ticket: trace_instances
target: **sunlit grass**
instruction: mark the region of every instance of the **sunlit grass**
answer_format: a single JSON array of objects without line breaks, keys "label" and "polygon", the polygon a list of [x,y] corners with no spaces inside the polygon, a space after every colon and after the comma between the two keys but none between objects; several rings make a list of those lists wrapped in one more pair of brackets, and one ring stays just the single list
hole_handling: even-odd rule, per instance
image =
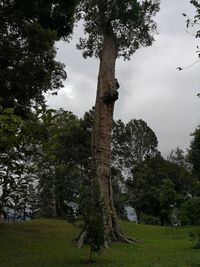
[{"label": "sunlit grass", "polygon": [[89,249],[86,245],[82,249],[78,249],[71,241],[78,235],[79,229],[63,220],[55,220],[34,220],[29,222],[6,224],[0,226],[0,267],[76,267],[83,266],[106,267],[200,267],[200,250],[193,249],[193,245],[188,238],[188,234],[192,229],[191,227],[174,229],[175,228],[141,225],[125,222],[122,223],[122,228],[128,235],[136,237],[144,241],[140,244],[133,244],[115,243],[109,248],[102,251],[101,255],[94,256],[96,262],[89,265],[84,264],[84,260],[89,256]]}]

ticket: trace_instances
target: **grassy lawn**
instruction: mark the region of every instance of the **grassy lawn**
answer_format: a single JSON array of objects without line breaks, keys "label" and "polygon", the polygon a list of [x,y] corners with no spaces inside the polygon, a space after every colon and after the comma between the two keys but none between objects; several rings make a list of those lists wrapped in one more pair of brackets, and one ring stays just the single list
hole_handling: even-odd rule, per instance
[{"label": "grassy lawn", "polygon": [[109,248],[102,251],[101,255],[94,255],[96,263],[90,264],[85,264],[83,259],[87,259],[89,253],[89,249],[86,245],[81,249],[76,248],[71,242],[78,234],[78,229],[63,220],[34,220],[29,222],[6,224],[0,225],[0,267],[76,267],[83,266],[106,267],[200,267],[200,251],[192,248],[193,244],[188,239],[188,234],[193,228],[184,228],[174,229],[156,226],[138,225],[131,223],[122,223],[122,227],[127,234],[141,239],[145,242],[135,245],[131,244],[115,243]]}]

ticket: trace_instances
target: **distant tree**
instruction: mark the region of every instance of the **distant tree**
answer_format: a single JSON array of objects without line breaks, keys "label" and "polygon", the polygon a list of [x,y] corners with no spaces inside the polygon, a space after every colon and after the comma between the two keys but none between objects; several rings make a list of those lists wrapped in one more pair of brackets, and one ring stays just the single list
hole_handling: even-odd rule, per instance
[{"label": "distant tree", "polygon": [[131,170],[135,165],[140,165],[144,161],[149,158],[154,157],[158,152],[158,147],[157,149],[158,143],[157,138],[155,134],[151,128],[147,124],[147,123],[140,119],[140,120],[133,119],[125,125],[120,119],[114,123],[113,134],[113,162],[114,166]]},{"label": "distant tree", "polygon": [[[151,128],[147,124],[147,123],[140,119],[140,120],[133,119],[125,125],[121,120],[114,122],[113,133],[113,145],[112,149],[113,155],[112,166],[114,186],[114,190],[116,191],[114,195],[114,200],[117,205],[117,209],[123,217],[123,211],[124,205],[130,203],[126,194],[126,186],[125,186],[127,178],[134,179],[134,186],[136,191],[139,190],[136,194],[137,201],[134,204],[135,210],[139,212],[138,207],[139,203],[135,204],[137,202],[142,200],[138,197],[140,193],[139,184],[143,183],[141,175],[134,177],[136,173],[139,174],[139,168],[141,170],[146,166],[142,164],[146,159],[155,157],[154,156],[159,153],[157,147],[158,143],[157,138],[155,134]],[[140,217],[138,213],[138,219]]]},{"label": "distant tree", "polygon": [[118,217],[124,218],[126,215],[125,210],[125,206],[127,203],[126,198],[125,185],[125,181],[124,183],[127,174],[127,170],[124,163],[124,158],[123,151],[125,139],[125,125],[121,120],[113,121],[112,144],[112,164],[111,171],[113,195],[114,205],[115,206]]},{"label": "distant tree", "polygon": [[122,219],[127,219],[127,215],[125,210],[125,206],[128,204],[127,191],[126,193],[125,180],[124,173],[118,168],[117,168],[114,166],[113,165],[111,169],[112,175],[112,180],[113,198],[114,204],[116,211],[118,217]]},{"label": "distant tree", "polygon": [[192,169],[193,173],[198,180],[199,184],[200,182],[200,126],[196,128],[196,129],[192,135],[193,136],[193,140],[191,142],[189,152],[189,159],[192,165]]},{"label": "distant tree", "polygon": [[164,160],[158,153],[155,157],[147,159],[139,165],[135,165],[131,170],[131,174],[126,181],[126,187],[128,196],[129,204],[135,208],[137,216],[139,223],[141,220],[142,214],[150,215],[154,217],[160,217],[160,208],[159,199],[160,191],[162,180],[166,178],[166,176],[163,170]]},{"label": "distant tree", "polygon": [[176,164],[182,167],[186,167],[184,168],[188,169],[190,168],[187,155],[181,148],[177,147],[177,148],[172,150],[169,155],[167,159],[171,162]]},{"label": "distant tree", "polygon": [[84,30],[88,35],[88,39],[81,39],[78,48],[83,49],[83,56],[85,57],[94,55],[100,59],[100,66],[98,78],[97,95],[95,107],[95,117],[92,136],[92,157],[93,163],[92,172],[92,176],[99,185],[100,191],[100,195],[104,204],[103,214],[104,218],[105,244],[115,240],[130,241],[121,232],[118,225],[112,197],[111,176],[111,138],[114,103],[118,99],[118,94],[117,90],[119,86],[115,76],[115,64],[117,57],[122,56],[127,60],[141,46],[148,46],[152,44],[153,38],[151,33],[155,30],[156,26],[151,17],[159,10],[159,1],[156,0],[142,1],[133,0],[129,1],[108,1],[88,0],[80,3],[78,17],[84,20]]},{"label": "distant tree", "polygon": [[170,173],[171,171],[172,175],[171,176],[174,183],[175,184],[176,192],[180,194],[184,200],[190,196],[195,196],[196,194],[197,185],[197,181],[193,174],[192,173],[192,166],[190,162],[189,161],[189,157],[188,153],[186,153],[181,149],[178,147],[170,152],[169,156],[167,157],[168,163],[166,164],[170,165],[168,167]]},{"label": "distant tree", "polygon": [[134,119],[127,123],[125,128],[125,132],[126,136],[125,135],[124,153],[124,157],[126,161],[126,165],[130,167],[135,165],[136,164],[141,164],[145,159],[153,157],[158,153],[158,148],[157,150],[158,143],[157,138],[155,134],[151,128],[147,125],[147,123],[142,120],[138,120]]},{"label": "distant tree", "polygon": [[143,214],[159,218],[162,225],[170,222],[171,218],[170,217],[174,209],[180,209],[180,207],[188,198],[193,196],[195,191],[197,187],[197,184],[191,173],[181,167],[177,164],[164,159],[160,154],[158,154],[151,158],[147,158],[142,164],[134,166],[129,177],[126,181],[126,187],[128,199],[130,205],[135,208],[139,221],[141,221]]},{"label": "distant tree", "polygon": [[177,193],[176,193],[174,184],[171,179],[167,178],[167,179],[162,180],[162,182],[159,194],[160,209],[160,213],[161,225],[164,225],[164,223],[171,223],[171,220],[172,212],[176,204],[177,200]]},{"label": "distant tree", "polygon": [[79,158],[81,166],[82,171],[82,175],[87,179],[89,178],[89,174],[91,170],[91,139],[92,127],[94,120],[94,107],[84,114],[83,118],[80,119],[80,130],[81,128],[79,139],[80,139],[79,154]]}]

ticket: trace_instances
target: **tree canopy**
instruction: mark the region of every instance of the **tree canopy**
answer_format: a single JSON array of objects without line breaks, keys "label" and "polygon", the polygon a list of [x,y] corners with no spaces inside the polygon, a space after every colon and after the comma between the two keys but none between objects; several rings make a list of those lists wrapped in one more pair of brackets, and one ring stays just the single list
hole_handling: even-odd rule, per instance
[{"label": "tree canopy", "polygon": [[17,112],[21,114],[27,111],[33,103],[44,103],[44,94],[48,91],[55,92],[62,86],[62,82],[66,77],[63,64],[55,60],[56,51],[54,45],[56,40],[59,40],[61,37],[66,38],[71,34],[73,28],[75,1],[72,0],[68,1],[55,0],[51,1],[43,1],[33,0],[29,1],[11,0],[6,1],[0,0],[0,15],[1,19],[0,32],[0,79],[1,89],[0,96],[3,100],[4,107],[11,107],[15,108]]},{"label": "tree canopy", "polygon": [[110,34],[114,35],[115,40],[118,52],[118,56],[121,56],[128,60],[132,54],[141,46],[150,46],[154,39],[151,33],[156,31],[156,25],[152,18],[159,10],[159,0],[140,1],[134,0],[99,1],[87,0],[82,2],[79,4],[78,17],[84,20],[84,29],[88,37],[84,38],[80,38],[80,43],[78,48],[83,50],[83,57],[93,56],[99,57],[103,42],[103,35]]}]

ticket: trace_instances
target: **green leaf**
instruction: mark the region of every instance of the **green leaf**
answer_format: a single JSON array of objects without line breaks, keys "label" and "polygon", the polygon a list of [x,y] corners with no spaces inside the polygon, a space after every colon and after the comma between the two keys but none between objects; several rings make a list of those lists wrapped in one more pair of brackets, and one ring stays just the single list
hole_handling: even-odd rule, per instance
[{"label": "green leaf", "polygon": [[2,113],[5,114],[13,114],[14,110],[13,108],[7,108],[5,109],[4,109]]},{"label": "green leaf", "polygon": [[12,114],[11,117],[12,120],[17,123],[21,123],[22,120],[21,117],[14,114]]},{"label": "green leaf", "polygon": [[8,116],[6,115],[2,115],[4,114],[0,115],[0,121],[3,121],[1,122],[6,121],[8,120]]}]

